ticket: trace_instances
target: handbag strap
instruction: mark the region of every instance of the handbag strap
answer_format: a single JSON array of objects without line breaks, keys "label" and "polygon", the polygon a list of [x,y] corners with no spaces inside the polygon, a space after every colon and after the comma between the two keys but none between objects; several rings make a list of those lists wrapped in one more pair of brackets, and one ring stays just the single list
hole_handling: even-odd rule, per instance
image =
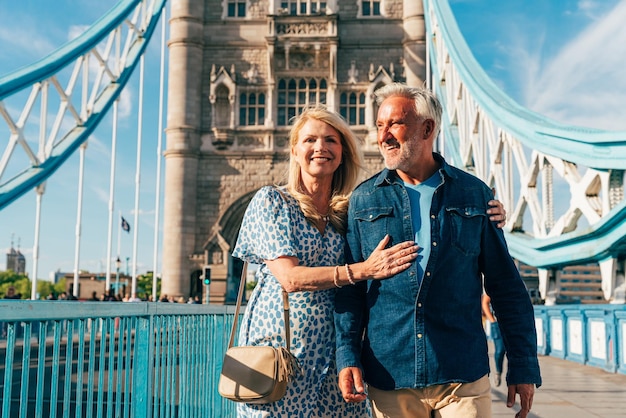
[{"label": "handbag strap", "polygon": [[[243,294],[245,286],[245,280],[247,273],[248,262],[246,261],[244,264],[241,275],[234,320],[232,325],[228,347],[231,348],[234,344],[234,339],[237,327],[240,309],[242,302]],[[290,334],[289,311],[289,304],[288,293],[282,288],[283,305],[283,309],[286,337],[286,347],[290,352]]]}]

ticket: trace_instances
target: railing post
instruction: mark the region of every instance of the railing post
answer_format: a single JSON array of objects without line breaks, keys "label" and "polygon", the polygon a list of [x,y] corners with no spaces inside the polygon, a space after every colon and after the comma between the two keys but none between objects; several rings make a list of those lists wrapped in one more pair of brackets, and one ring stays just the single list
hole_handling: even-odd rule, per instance
[{"label": "railing post", "polygon": [[548,309],[549,338],[548,343],[550,348],[549,352],[552,357],[565,358],[565,349],[566,345],[565,338],[563,310],[559,308]]},{"label": "railing post", "polygon": [[135,346],[133,362],[132,391],[132,408],[134,417],[149,417],[148,412],[151,404],[152,382],[152,369],[154,350],[153,344],[151,342],[152,318],[151,314],[138,318],[137,327],[135,331]]},{"label": "railing post", "polygon": [[534,306],[535,316],[535,323],[537,335],[537,346],[538,354],[545,355],[549,355],[548,332],[548,328],[549,328],[546,310],[548,309],[543,306]]},{"label": "railing post", "polygon": [[605,312],[604,317],[605,324],[607,331],[607,346],[608,354],[605,366],[605,370],[614,373],[617,371],[618,360],[617,357],[619,356],[617,323],[616,311],[613,309],[609,309],[604,311]]},{"label": "railing post", "polygon": [[615,335],[614,344],[615,350],[614,354],[616,359],[616,370],[622,374],[626,374],[626,310],[614,310],[614,319],[615,323],[614,325],[616,334]]},{"label": "railing post", "polygon": [[585,365],[588,358],[588,351],[585,343],[586,339],[586,317],[583,310],[578,305],[573,308],[563,310],[565,321],[564,326],[565,334],[565,354],[564,359],[577,362]]}]

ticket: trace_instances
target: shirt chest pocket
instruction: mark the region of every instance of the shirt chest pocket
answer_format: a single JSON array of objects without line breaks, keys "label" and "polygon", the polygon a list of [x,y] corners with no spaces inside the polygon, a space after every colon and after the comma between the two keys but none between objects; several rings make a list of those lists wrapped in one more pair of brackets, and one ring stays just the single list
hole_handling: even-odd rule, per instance
[{"label": "shirt chest pocket", "polygon": [[484,208],[466,207],[449,207],[445,209],[448,217],[450,228],[452,245],[465,256],[477,256],[480,252],[482,224],[486,218],[486,212]]},{"label": "shirt chest pocket", "polygon": [[394,217],[393,219],[394,212],[393,207],[372,207],[360,210],[355,212],[354,217],[359,226],[359,233],[362,247],[367,254],[371,253],[383,237],[387,234],[393,235],[399,231],[393,231]]}]

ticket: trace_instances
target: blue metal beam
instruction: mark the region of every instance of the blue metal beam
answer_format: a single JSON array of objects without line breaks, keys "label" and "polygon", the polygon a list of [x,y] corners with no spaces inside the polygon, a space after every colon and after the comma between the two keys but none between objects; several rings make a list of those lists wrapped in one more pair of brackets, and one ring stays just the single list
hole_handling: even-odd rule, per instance
[{"label": "blue metal beam", "polygon": [[122,0],[111,9],[111,10],[92,25],[78,37],[70,41],[40,60],[6,75],[0,78],[0,101],[36,83],[49,78],[73,62],[79,57],[87,53],[106,38],[110,32],[120,25],[141,0]]}]

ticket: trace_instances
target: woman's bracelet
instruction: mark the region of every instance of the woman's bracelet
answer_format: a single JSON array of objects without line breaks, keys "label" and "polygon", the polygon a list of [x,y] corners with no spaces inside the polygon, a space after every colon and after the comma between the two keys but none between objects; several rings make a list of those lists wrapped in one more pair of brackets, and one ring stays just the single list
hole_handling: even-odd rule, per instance
[{"label": "woman's bracelet", "polygon": [[352,272],[349,266],[349,264],[345,264],[345,267],[347,275],[347,279],[348,281],[351,285],[355,285],[355,283]]},{"label": "woman's bracelet", "polygon": [[335,266],[335,269],[333,279],[334,284],[337,288],[341,288],[343,286],[339,285],[339,281],[338,283],[339,276],[339,266]]}]

